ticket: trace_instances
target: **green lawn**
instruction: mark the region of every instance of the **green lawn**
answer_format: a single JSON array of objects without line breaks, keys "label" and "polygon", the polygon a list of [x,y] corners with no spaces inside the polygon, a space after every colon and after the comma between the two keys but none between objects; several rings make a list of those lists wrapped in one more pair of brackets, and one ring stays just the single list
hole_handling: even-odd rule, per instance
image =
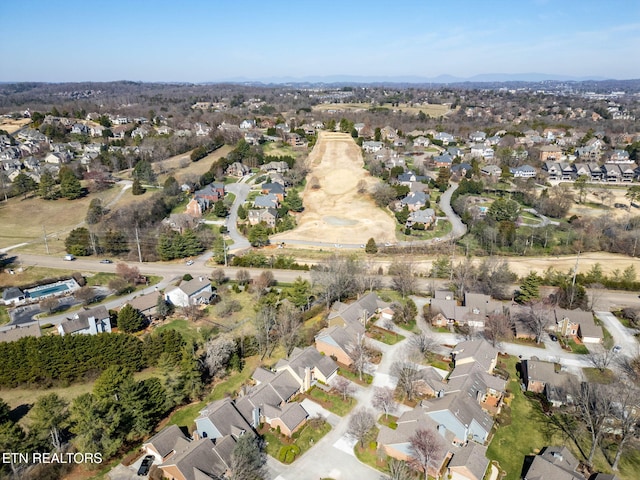
[{"label": "green lawn", "polygon": [[249,357],[243,359],[244,364],[241,372],[232,372],[228,378],[221,382],[215,385],[212,391],[206,398],[207,401],[213,401],[221,399],[227,396],[233,396],[239,391],[241,386],[248,381],[253,373],[260,364],[260,359],[258,355]]},{"label": "green lawn", "polygon": [[271,429],[263,431],[263,435],[266,442],[266,453],[283,463],[292,463],[297,458],[305,453],[325,435],[331,430],[330,424],[325,421],[319,422],[311,420],[305,425],[298,432],[294,433],[293,438],[289,438],[276,432],[275,430]]},{"label": "green lawn", "polygon": [[582,370],[588,382],[593,383],[607,384],[611,384],[617,381],[618,379],[616,375],[612,370],[608,369],[601,371],[599,369],[590,367],[584,367]]},{"label": "green lawn", "polygon": [[396,333],[376,326],[373,326],[368,329],[368,335],[372,338],[376,340],[389,345],[393,345],[401,341],[405,338],[404,336]]},{"label": "green lawn", "polygon": [[567,343],[571,348],[572,353],[577,354],[588,354],[589,352],[588,348],[583,344],[577,344],[573,339],[569,339]]},{"label": "green lawn", "polygon": [[1,307],[0,305],[0,325],[7,324],[10,320],[10,318],[6,306],[2,305]]},{"label": "green lawn", "polygon": [[176,425],[180,427],[184,427],[188,429],[193,427],[195,419],[198,417],[199,413],[205,406],[207,402],[198,402],[183,407],[175,411],[171,416],[167,424],[168,425]]},{"label": "green lawn", "polygon": [[500,426],[492,439],[487,451],[487,458],[498,461],[502,470],[506,472],[505,480],[518,480],[523,466],[524,457],[538,451],[543,447],[550,444],[550,440],[541,427],[542,415],[523,394],[520,388],[519,379],[516,375],[515,367],[518,360],[514,356],[507,359],[500,359],[505,363],[510,376],[510,380],[507,385],[507,389],[511,392],[512,398],[509,406],[504,406],[497,422]]},{"label": "green lawn", "polygon": [[345,368],[339,368],[338,374],[348,379],[353,382],[366,387],[371,384],[373,380],[373,376],[369,374],[363,373],[362,375],[362,379],[361,381],[359,375],[355,372]]},{"label": "green lawn", "polygon": [[349,396],[345,402],[340,395],[325,392],[317,387],[313,387],[307,394],[310,398],[323,406],[323,407],[339,416],[344,416],[348,414],[356,404],[356,401]]},{"label": "green lawn", "polygon": [[196,326],[191,322],[185,319],[175,319],[177,320],[172,320],[160,326],[155,329],[156,332],[160,332],[168,330],[175,330],[179,332],[186,340],[190,340],[195,341],[199,340],[201,336]]},{"label": "green lawn", "polygon": [[109,281],[117,277],[116,273],[100,272],[86,277],[87,285],[92,286],[108,286]]}]

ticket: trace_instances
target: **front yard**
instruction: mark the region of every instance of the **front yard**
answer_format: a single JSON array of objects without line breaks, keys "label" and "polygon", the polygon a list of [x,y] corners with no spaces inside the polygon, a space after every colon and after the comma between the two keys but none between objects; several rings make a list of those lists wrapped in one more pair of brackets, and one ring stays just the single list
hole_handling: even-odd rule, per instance
[{"label": "front yard", "polygon": [[260,431],[266,442],[266,453],[282,463],[289,464],[302,455],[311,448],[325,435],[331,430],[330,424],[323,420],[313,418],[297,432],[293,434],[292,438],[287,437],[268,427],[264,426]]},{"label": "front yard", "polygon": [[344,416],[348,414],[356,404],[355,399],[348,397],[344,401],[341,395],[331,392],[326,392],[317,387],[313,387],[308,393],[300,395],[303,397],[307,397],[313,400],[319,404],[324,408],[339,416]]}]

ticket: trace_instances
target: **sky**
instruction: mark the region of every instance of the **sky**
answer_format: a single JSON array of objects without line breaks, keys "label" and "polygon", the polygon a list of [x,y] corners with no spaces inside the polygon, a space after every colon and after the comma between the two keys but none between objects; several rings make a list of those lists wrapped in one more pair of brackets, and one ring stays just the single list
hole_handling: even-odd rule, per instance
[{"label": "sky", "polygon": [[640,0],[625,0],[385,0],[170,0],[1,0],[0,5],[0,81],[110,81],[117,80],[179,82],[303,79],[344,75],[363,77],[415,77],[430,78],[445,75],[467,78],[488,73],[520,74],[527,73],[623,79],[640,78]]}]

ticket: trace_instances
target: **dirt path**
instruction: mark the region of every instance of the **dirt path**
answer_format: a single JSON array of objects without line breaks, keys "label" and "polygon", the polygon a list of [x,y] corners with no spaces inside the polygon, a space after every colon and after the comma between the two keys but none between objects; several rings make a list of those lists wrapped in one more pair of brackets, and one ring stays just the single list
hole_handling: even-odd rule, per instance
[{"label": "dirt path", "polygon": [[[307,178],[307,185],[303,194],[305,210],[298,218],[298,227],[294,230],[274,236],[274,241],[284,241],[288,239],[345,244],[365,243],[370,238],[375,238],[377,242],[395,242],[395,221],[389,214],[378,208],[368,196],[357,193],[359,181],[365,181],[368,191],[379,182],[364,169],[364,162],[360,149],[351,136],[340,133],[320,132],[318,142],[309,156],[308,161],[311,171]],[[320,188],[312,189],[313,177],[317,178]]]}]

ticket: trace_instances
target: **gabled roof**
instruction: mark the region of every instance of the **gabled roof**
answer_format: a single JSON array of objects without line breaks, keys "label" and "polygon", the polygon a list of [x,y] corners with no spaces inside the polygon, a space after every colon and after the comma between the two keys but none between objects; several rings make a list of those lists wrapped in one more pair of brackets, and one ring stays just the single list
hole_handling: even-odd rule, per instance
[{"label": "gabled roof", "polygon": [[186,480],[198,480],[205,478],[202,474],[206,475],[210,478],[222,477],[230,467],[232,453],[235,441],[232,437],[228,436],[218,440],[216,444],[210,439],[206,438],[201,439],[191,442],[181,451],[170,457],[162,466],[166,467],[173,466],[179,470]]},{"label": "gabled roof", "polygon": [[451,460],[448,465],[448,468],[465,467],[478,479],[484,478],[485,473],[489,464],[489,460],[486,456],[487,447],[470,441],[466,446],[456,449]]},{"label": "gabled roof", "polygon": [[481,339],[477,340],[469,340],[461,342],[455,346],[451,352],[455,354],[456,363],[466,359],[471,359],[479,363],[488,371],[493,361],[497,356],[498,350],[492,346],[485,339]]},{"label": "gabled roof", "polygon": [[297,374],[299,378],[304,378],[306,368],[316,368],[326,377],[331,376],[338,368],[337,363],[327,356],[322,354],[311,345],[303,350],[298,348],[294,349],[289,360],[283,359],[276,364],[276,370],[280,371],[288,366]]},{"label": "gabled roof", "polygon": [[361,321],[365,315],[369,318],[380,308],[388,306],[386,303],[379,299],[376,293],[371,292],[358,300],[348,305],[337,301],[332,307],[332,311],[328,315],[329,320],[339,317],[343,319],[345,323],[359,333],[364,333],[364,326]]},{"label": "gabled roof", "polygon": [[6,301],[18,298],[24,296],[24,294],[19,288],[15,287],[8,287],[3,291],[2,298],[5,302]]},{"label": "gabled roof", "polygon": [[109,313],[103,305],[93,308],[80,311],[76,314],[74,318],[63,320],[60,324],[65,334],[74,333],[89,328],[90,324],[90,321],[97,321],[109,319]]},{"label": "gabled roof", "polygon": [[159,432],[144,443],[144,445],[150,445],[164,458],[173,451],[180,451],[184,450],[189,442],[188,438],[177,425],[170,425]]},{"label": "gabled roof", "polygon": [[550,479],[557,480],[584,480],[584,476],[574,470],[580,465],[577,460],[566,447],[552,447],[545,447],[541,453],[535,456],[527,471],[523,476],[523,480],[546,480]]},{"label": "gabled roof", "polygon": [[16,341],[22,338],[34,336],[34,337],[38,337],[42,336],[39,323],[38,322],[24,326],[16,325],[9,328],[4,329],[0,330],[0,342],[9,342]]},{"label": "gabled roof", "polygon": [[288,429],[292,431],[296,429],[309,415],[299,402],[291,402],[280,407],[269,405],[265,405],[263,409],[263,414],[267,417],[271,419],[279,418]]},{"label": "gabled roof", "polygon": [[485,412],[482,409],[475,398],[470,398],[463,394],[455,394],[422,401],[422,405],[427,413],[437,412],[445,410],[450,412],[462,425],[469,426],[474,420],[487,434],[491,431],[493,424],[493,419]]},{"label": "gabled roof", "polygon": [[151,293],[139,296],[132,299],[126,302],[134,308],[142,312],[152,309],[157,306],[159,297],[160,299],[162,295],[158,292],[151,292]]},{"label": "gabled roof", "polygon": [[339,348],[348,354],[349,347],[356,339],[357,333],[348,327],[334,326],[321,330],[316,337],[316,341],[322,342]]},{"label": "gabled roof", "polygon": [[183,292],[190,297],[199,292],[211,286],[210,281],[206,278],[202,277],[198,277],[188,281],[184,281],[178,286],[167,290],[167,294],[168,293],[176,289],[180,289]]},{"label": "gabled roof", "polygon": [[281,184],[277,183],[263,183],[261,189],[264,191],[268,191],[269,193],[278,194],[282,194],[286,193],[284,188]]},{"label": "gabled roof", "polygon": [[233,435],[237,437],[240,434],[246,432],[252,432],[251,427],[237,409],[233,403],[228,397],[208,404],[201,412],[198,419],[208,418],[222,436]]}]

